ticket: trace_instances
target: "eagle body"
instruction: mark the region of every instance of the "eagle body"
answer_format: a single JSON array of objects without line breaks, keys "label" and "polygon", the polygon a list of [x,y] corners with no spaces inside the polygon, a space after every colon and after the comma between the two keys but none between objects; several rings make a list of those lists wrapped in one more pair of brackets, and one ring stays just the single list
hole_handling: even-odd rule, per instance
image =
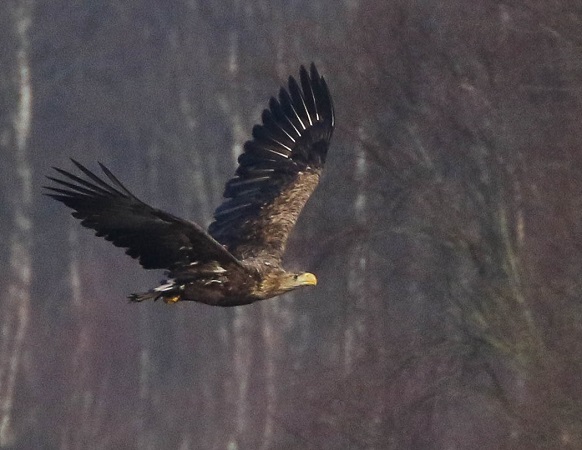
[{"label": "eagle body", "polygon": [[168,304],[180,300],[190,300],[218,306],[238,306],[277,296],[295,288],[299,285],[313,285],[317,282],[312,274],[290,274],[280,267],[274,267],[259,258],[254,258],[244,262],[244,269],[227,264],[223,267],[215,265],[211,267],[185,268],[177,272],[169,274],[170,278],[162,285],[144,294],[132,294],[131,299],[135,301],[141,301],[149,299],[155,299],[161,295]]},{"label": "eagle body", "polygon": [[73,209],[73,216],[81,220],[81,224],[115,245],[126,249],[128,255],[137,259],[145,269],[165,269],[167,278],[160,285],[144,293],[129,295],[131,301],[157,300],[161,298],[167,303],[193,301],[219,306],[239,306],[274,297],[299,287],[316,285],[315,275],[306,272],[292,273],[285,270],[281,263],[288,238],[303,208],[318,184],[334,127],[333,103],[326,83],[312,63],[309,72],[301,66],[299,82],[289,76],[288,89],[280,88],[278,98],[271,98],[268,109],[263,110],[262,123],[252,129],[252,139],[245,143],[234,177],[227,182],[224,193],[225,201],[215,210],[214,219],[207,231],[198,225],[147,205],[130,192],[104,165],[99,164],[107,179],[100,177],[76,161],[71,160],[84,177],[55,167],[61,177],[47,177],[57,185],[46,187],[48,195]]}]

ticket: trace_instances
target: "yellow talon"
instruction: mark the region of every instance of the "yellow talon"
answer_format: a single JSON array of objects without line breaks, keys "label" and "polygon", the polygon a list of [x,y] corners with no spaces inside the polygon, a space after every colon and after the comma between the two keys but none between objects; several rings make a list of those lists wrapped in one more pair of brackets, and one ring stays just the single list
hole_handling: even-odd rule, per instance
[{"label": "yellow talon", "polygon": [[174,295],[176,296],[167,297],[163,297],[164,302],[167,304],[173,304],[179,301],[180,299],[180,295]]}]

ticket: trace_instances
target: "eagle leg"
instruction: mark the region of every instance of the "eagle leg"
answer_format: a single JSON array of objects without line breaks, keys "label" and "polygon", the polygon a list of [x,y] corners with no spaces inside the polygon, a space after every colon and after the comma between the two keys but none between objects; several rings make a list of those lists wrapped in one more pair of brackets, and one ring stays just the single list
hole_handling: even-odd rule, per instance
[{"label": "eagle leg", "polygon": [[181,300],[181,296],[179,294],[177,295],[171,296],[165,297],[167,296],[162,296],[163,299],[166,304],[174,304],[179,301]]}]

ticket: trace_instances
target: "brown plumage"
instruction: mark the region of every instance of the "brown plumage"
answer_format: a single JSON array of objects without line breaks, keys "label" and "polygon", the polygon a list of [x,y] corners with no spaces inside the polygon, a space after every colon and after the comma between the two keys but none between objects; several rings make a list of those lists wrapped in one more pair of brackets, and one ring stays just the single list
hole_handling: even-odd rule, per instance
[{"label": "brown plumage", "polygon": [[301,286],[316,285],[315,275],[308,273],[289,273],[282,268],[281,261],[288,237],[302,209],[317,185],[326,157],[334,125],[333,104],[325,81],[312,63],[309,72],[301,66],[299,82],[289,76],[288,91],[281,87],[278,99],[272,98],[262,115],[262,125],[256,125],[252,130],[253,139],[245,143],[234,178],[227,182],[224,194],[226,200],[217,209],[207,233],[198,225],[149,206],[136,197],[104,166],[100,166],[108,181],[102,179],[77,162],[72,160],[85,178],[55,167],[62,178],[47,177],[58,185],[48,187],[48,195],[70,207],[83,226],[94,229],[96,234],[123,248],[146,269],[166,269],[168,278],[161,285],[145,293],[130,295],[132,301],[163,298],[167,303],[187,300],[222,306],[235,306],[273,297]]}]

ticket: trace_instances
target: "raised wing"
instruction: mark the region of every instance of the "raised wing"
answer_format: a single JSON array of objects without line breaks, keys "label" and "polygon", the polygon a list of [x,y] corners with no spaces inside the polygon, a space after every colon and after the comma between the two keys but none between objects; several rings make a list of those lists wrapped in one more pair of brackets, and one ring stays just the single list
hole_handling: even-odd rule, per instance
[{"label": "raised wing", "polygon": [[214,212],[215,221],[209,226],[209,233],[240,259],[268,255],[281,259],[289,234],[306,202],[317,185],[326,157],[334,126],[334,111],[331,97],[325,81],[312,63],[309,73],[302,65],[300,72],[300,83],[290,76],[287,90],[281,87],[278,100],[271,97],[268,109],[263,110],[262,125],[256,125],[252,132],[253,139],[245,143],[234,178],[227,182],[224,195],[227,200]]},{"label": "raised wing", "polygon": [[77,167],[88,179],[81,178],[60,168],[54,168],[64,179],[48,177],[60,187],[46,186],[49,191],[47,195],[63,203],[74,210],[73,216],[81,220],[81,225],[95,230],[97,235],[105,238],[116,246],[125,248],[128,255],[139,260],[140,264],[146,269],[170,269],[198,262],[203,263],[213,261],[220,263],[234,262],[240,264],[238,260],[196,224],[151,207],[144,203],[127,190],[119,180],[104,166],[100,164],[102,170],[112,184],[109,184],[76,161],[72,160]]}]

